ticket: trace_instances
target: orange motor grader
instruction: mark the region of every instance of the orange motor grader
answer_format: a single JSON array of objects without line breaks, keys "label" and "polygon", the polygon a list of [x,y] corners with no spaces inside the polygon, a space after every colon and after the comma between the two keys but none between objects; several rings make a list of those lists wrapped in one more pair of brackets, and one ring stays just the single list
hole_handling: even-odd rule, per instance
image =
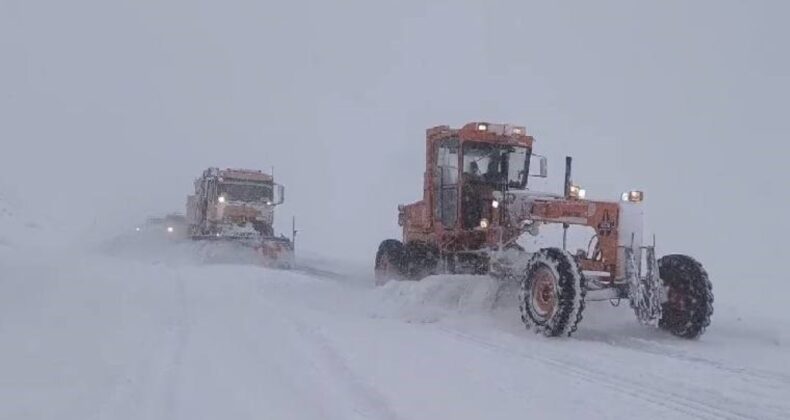
[{"label": "orange motor grader", "polygon": [[[403,240],[387,239],[380,244],[375,260],[375,279],[380,286],[390,280],[418,280],[433,274],[477,274],[490,275],[519,286],[518,300],[522,319],[526,326],[547,336],[571,335],[581,320],[586,300],[613,300],[628,299],[640,322],[667,330],[676,335],[687,338],[699,337],[710,323],[713,299],[710,281],[702,265],[689,256],[676,254],[656,259],[654,244],[643,244],[641,191],[628,191],[615,201],[586,200],[585,191],[571,181],[571,157],[566,158],[565,187],[562,194],[532,191],[528,184],[529,176],[547,177],[546,158],[532,153],[535,140],[520,126],[473,121],[456,130],[444,125],[428,129],[426,139],[426,165],[423,200],[399,207],[398,223],[403,227]],[[516,241],[525,234],[539,236],[541,227],[552,224],[563,227],[563,242],[556,247],[526,250]],[[566,250],[566,234],[570,226],[583,226],[592,232],[587,248],[572,253]]]}]

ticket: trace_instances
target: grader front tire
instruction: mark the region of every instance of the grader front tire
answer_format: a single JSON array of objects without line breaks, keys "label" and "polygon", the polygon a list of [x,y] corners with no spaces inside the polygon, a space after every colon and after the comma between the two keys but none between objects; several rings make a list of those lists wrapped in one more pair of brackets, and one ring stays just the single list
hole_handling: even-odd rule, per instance
[{"label": "grader front tire", "polygon": [[665,300],[662,304],[662,316],[659,322],[659,327],[683,338],[693,339],[701,336],[709,325],[713,310],[713,300],[712,285],[705,270],[701,264],[689,256],[677,254],[665,256],[658,260],[659,276],[666,291]]},{"label": "grader front tire", "polygon": [[578,324],[581,320],[584,307],[585,289],[584,278],[580,268],[573,257],[565,251],[557,248],[545,248],[534,254],[527,265],[526,272],[521,285],[519,300],[522,320],[527,327],[548,337],[569,336],[576,330]]}]

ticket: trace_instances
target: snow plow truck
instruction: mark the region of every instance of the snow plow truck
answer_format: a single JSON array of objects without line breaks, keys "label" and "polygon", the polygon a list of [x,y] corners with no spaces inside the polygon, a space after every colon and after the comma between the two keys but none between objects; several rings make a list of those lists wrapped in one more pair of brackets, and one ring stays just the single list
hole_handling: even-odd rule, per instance
[{"label": "snow plow truck", "polygon": [[[375,256],[375,279],[379,286],[391,280],[419,280],[432,274],[481,274],[496,277],[516,291],[522,321],[527,327],[547,336],[570,336],[577,328],[587,301],[617,301],[627,299],[641,323],[663,329],[683,338],[694,338],[701,335],[709,324],[713,309],[712,285],[702,265],[690,256],[677,254],[656,258],[654,237],[649,244],[643,236],[642,221],[644,192],[627,190],[617,201],[586,200],[586,191],[571,180],[571,157],[566,158],[564,192],[556,193],[532,191],[528,182],[530,177],[547,178],[547,159],[533,153],[534,138],[521,126],[473,121],[456,130],[444,125],[428,129],[426,137],[426,166],[422,201],[398,206],[398,221],[402,229],[402,239],[388,239],[381,243]],[[562,232],[561,244],[539,249],[525,249],[517,242],[523,235],[542,236],[541,229],[551,226]],[[585,249],[567,250],[568,229],[583,228],[590,236]]]},{"label": "snow plow truck", "polygon": [[187,197],[186,213],[189,235],[194,240],[217,242],[229,242],[254,249],[259,256],[263,265],[280,268],[292,268],[294,256],[293,240],[281,235],[276,237],[273,227],[275,207],[284,202],[284,187],[274,182],[273,176],[258,170],[207,168],[194,183],[194,194]]}]

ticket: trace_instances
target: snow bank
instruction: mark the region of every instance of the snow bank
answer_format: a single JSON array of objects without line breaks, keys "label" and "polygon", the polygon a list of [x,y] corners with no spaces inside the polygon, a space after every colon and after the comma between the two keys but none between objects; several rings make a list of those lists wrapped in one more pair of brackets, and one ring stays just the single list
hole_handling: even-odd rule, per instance
[{"label": "snow bank", "polygon": [[392,281],[372,291],[373,299],[379,315],[400,317],[411,322],[434,322],[442,318],[460,315],[470,315],[490,312],[494,308],[500,283],[489,276],[455,275],[430,276],[420,281]]},{"label": "snow bank", "polygon": [[[730,301],[718,302],[712,325],[700,339],[693,341],[681,340],[665,331],[640,324],[627,301],[623,300],[618,307],[607,301],[587,303],[582,320],[573,339],[585,342],[603,342],[611,345],[645,347],[647,341],[652,346],[664,346],[677,351],[704,348],[708,354],[726,359],[737,359],[754,354],[781,352],[790,344],[790,326],[786,314],[778,310],[768,315],[747,306],[740,306]],[[519,318],[517,302],[517,289],[487,276],[430,276],[419,282],[410,281],[392,282],[371,290],[368,305],[372,316],[402,320],[409,323],[442,323],[446,325],[474,324],[509,332],[520,336],[527,334]],[[767,370],[776,359],[767,358],[753,362]]]},{"label": "snow bank", "polygon": [[0,247],[10,247],[14,243],[14,239],[20,236],[21,226],[17,219],[17,215],[15,209],[7,195],[0,191]]},{"label": "snow bank", "polygon": [[80,235],[74,231],[69,231],[70,227],[59,225],[53,222],[49,215],[44,214],[38,209],[28,206],[14,194],[12,189],[0,189],[0,263],[17,263],[23,260],[36,260],[45,257],[59,258],[73,252],[80,241]]},{"label": "snow bank", "polygon": [[41,226],[39,223],[32,220],[25,209],[17,203],[13,195],[0,190],[0,258],[4,255],[7,257],[18,254],[22,248],[31,247],[36,243],[42,241]]},{"label": "snow bank", "polygon": [[229,241],[193,241],[186,239],[179,239],[169,238],[166,234],[157,232],[128,232],[99,243],[93,248],[100,253],[107,255],[135,260],[143,262],[193,265],[198,264],[254,264],[260,262],[260,256],[251,248]]}]

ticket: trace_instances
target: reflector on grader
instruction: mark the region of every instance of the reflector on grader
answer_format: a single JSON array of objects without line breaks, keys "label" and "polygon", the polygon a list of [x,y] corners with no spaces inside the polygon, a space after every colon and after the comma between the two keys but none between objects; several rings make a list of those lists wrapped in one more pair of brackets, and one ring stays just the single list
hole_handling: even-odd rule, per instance
[{"label": "reflector on grader", "polygon": [[[375,261],[375,282],[380,285],[390,280],[418,280],[435,273],[492,275],[505,283],[518,283],[521,318],[526,326],[547,336],[571,335],[581,320],[586,300],[628,299],[640,322],[667,330],[680,337],[695,338],[702,334],[709,324],[713,309],[712,286],[702,265],[687,255],[667,255],[657,260],[654,245],[643,242],[641,203],[645,195],[640,191],[628,191],[617,201],[587,200],[586,191],[571,181],[571,157],[566,158],[565,187],[562,194],[532,191],[528,187],[529,176],[547,178],[546,158],[533,153],[534,138],[521,126],[473,121],[456,130],[444,125],[428,129],[426,139],[426,167],[422,201],[399,206],[399,223],[403,228],[403,240],[387,239],[380,244]],[[538,237],[542,225],[560,225],[564,232],[561,246],[526,251],[517,241],[526,233]],[[587,250],[568,253],[565,234],[570,226],[583,226],[593,230]]]}]

